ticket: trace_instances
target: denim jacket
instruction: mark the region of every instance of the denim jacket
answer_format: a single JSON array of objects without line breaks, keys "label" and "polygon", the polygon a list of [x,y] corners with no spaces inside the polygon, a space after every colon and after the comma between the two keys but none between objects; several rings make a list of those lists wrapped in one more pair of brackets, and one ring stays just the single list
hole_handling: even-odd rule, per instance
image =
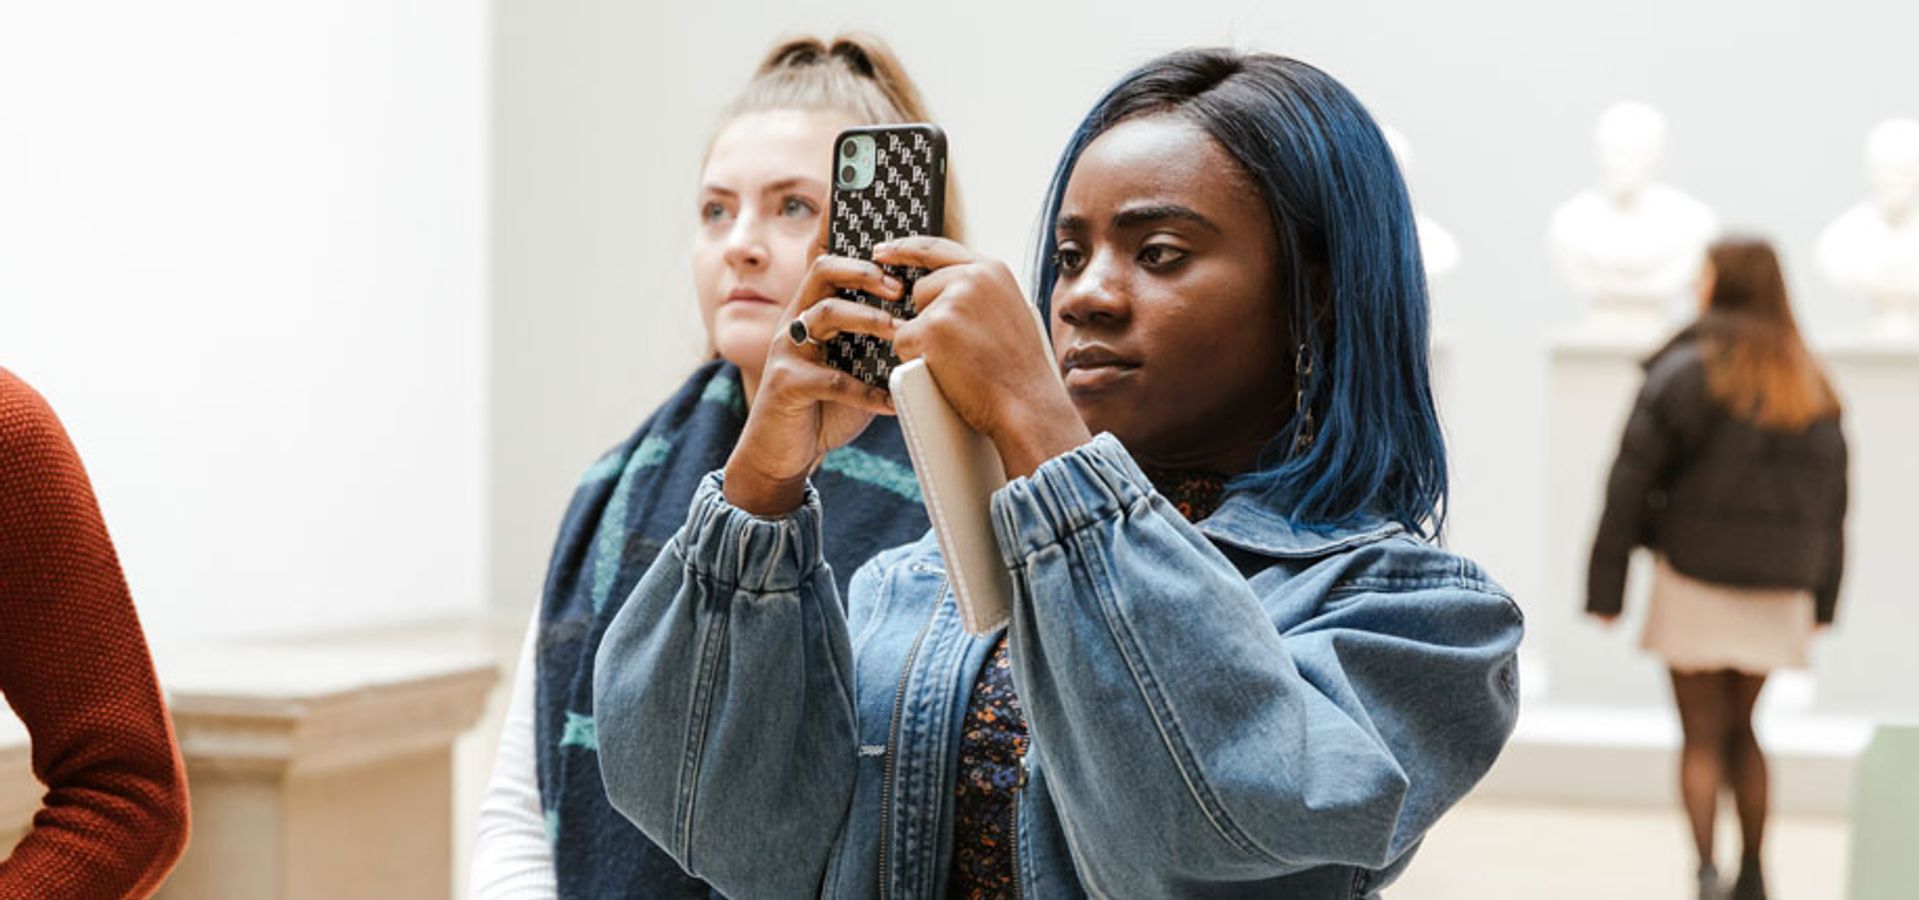
[{"label": "denim jacket", "polygon": [[[1518,607],[1476,565],[1384,524],[1330,533],[1300,530],[1247,495],[1234,495],[1197,527],[1182,519],[1111,436],[1103,435],[1005,486],[992,501],[997,539],[1016,586],[1010,641],[1013,674],[1031,733],[1012,822],[1022,897],[1371,897],[1401,872],[1426,832],[1491,766],[1516,720],[1515,654],[1523,629]],[[820,556],[818,498],[783,518],[758,518],[725,504],[716,472],[696,496],[687,525],[644,577],[606,635],[596,663],[595,710],[602,769],[612,804],[690,871],[732,898],[940,898],[951,866],[957,747],[968,694],[994,639],[964,633],[932,537],[876,556],[853,576],[844,605]]]}]

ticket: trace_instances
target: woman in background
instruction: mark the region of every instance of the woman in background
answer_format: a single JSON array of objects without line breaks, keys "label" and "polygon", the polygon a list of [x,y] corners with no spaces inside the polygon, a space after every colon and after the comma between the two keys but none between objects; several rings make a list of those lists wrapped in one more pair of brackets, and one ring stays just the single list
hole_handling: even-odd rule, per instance
[{"label": "woman in background", "polygon": [[1702,280],[1700,316],[1645,364],[1647,372],[1610,475],[1605,509],[1592,551],[1586,610],[1609,623],[1619,615],[1629,554],[1638,545],[1655,551],[1655,569],[1643,645],[1667,663],[1683,726],[1680,787],[1697,851],[1699,897],[1718,897],[1718,879],[1713,859],[1714,822],[1721,785],[1730,786],[1742,830],[1741,867],[1731,895],[1736,900],[1765,898],[1761,851],[1767,814],[1768,766],[1752,726],[1752,713],[1768,674],[1777,667],[1805,667],[1810,637],[1833,621],[1844,556],[1843,523],[1847,501],[1847,453],[1836,395],[1797,331],[1777,254],[1761,239],[1729,239],[1713,244]]},{"label": "woman in background", "polygon": [[[723,116],[702,168],[692,262],[702,321],[715,355],[629,438],[589,468],[567,511],[550,564],[544,595],[526,639],[489,789],[480,814],[471,884],[474,897],[707,898],[710,892],[608,805],[600,773],[592,704],[593,662],[602,634],[642,574],[684,519],[701,475],[723,464],[736,442],[759,387],[769,345],[808,268],[828,201],[832,141],[841,129],[857,125],[928,121],[916,89],[885,45],[869,37],[844,36],[827,43],[808,38],[778,44]],[[825,531],[826,553],[842,583],[874,552],[916,538],[928,524],[898,426],[888,421],[828,458],[817,485],[845,513]],[[958,198],[948,194],[947,233],[959,233]]]},{"label": "woman in background", "polygon": [[83,466],[59,421],[40,395],[5,369],[0,369],[0,691],[28,729],[34,774],[48,789],[31,828],[0,864],[0,900],[101,900],[148,896],[158,888],[185,849],[190,825],[186,778],[170,718],[125,580]]}]

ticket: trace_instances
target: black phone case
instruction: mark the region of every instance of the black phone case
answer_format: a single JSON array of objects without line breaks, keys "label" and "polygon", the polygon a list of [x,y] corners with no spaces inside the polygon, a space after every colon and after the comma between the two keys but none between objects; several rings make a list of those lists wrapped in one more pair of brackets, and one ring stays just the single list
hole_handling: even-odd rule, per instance
[{"label": "black phone case", "polygon": [[[833,255],[871,260],[875,243],[917,235],[943,236],[946,157],[946,140],[941,130],[928,124],[849,128],[834,140],[835,149],[848,135],[864,133],[876,136],[875,180],[863,190],[840,188],[836,178],[829,217],[827,251]],[[874,386],[886,389],[893,367],[900,363],[889,342],[869,335],[842,334],[824,343],[824,361]],[[911,300],[914,283],[927,270],[916,267],[887,266],[883,268],[906,285],[900,301],[886,301],[860,290],[840,290],[841,297],[883,309],[896,318],[911,318],[914,313]]]}]

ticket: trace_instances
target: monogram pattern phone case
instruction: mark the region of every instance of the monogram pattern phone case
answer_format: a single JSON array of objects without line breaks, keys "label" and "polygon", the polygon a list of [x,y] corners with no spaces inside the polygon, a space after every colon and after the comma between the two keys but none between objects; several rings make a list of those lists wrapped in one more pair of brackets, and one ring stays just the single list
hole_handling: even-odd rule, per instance
[{"label": "monogram pattern phone case", "polygon": [[[836,149],[851,136],[861,134],[875,137],[874,180],[863,188],[851,189],[836,178],[831,204],[827,250],[832,255],[871,260],[874,245],[889,240],[918,235],[943,235],[946,156],[944,133],[930,124],[857,127],[841,133],[835,142]],[[888,341],[867,335],[842,334],[826,342],[823,350],[827,363],[876,387],[887,388],[892,370],[899,362]],[[906,284],[900,301],[886,301],[860,290],[841,290],[841,297],[883,309],[896,318],[911,318],[914,313],[911,299],[914,282],[927,270],[915,267],[885,266],[886,271]]]}]

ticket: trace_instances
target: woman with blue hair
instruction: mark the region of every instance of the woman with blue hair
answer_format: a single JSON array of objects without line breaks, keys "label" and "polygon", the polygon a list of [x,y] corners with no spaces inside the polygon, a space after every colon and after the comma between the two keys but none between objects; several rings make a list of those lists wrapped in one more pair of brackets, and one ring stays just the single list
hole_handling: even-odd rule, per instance
[{"label": "woman with blue hair", "polygon": [[823,365],[815,344],[776,344],[745,433],[723,471],[708,475],[682,528],[612,624],[596,662],[595,713],[610,801],[688,870],[733,897],[1371,897],[1401,873],[1428,830],[1492,765],[1515,720],[1519,610],[1477,565],[1434,546],[1446,489],[1443,447],[1428,385],[1426,293],[1406,190],[1379,129],[1353,95],[1323,72],[1283,57],[1196,49],[1159,58],[1127,76],[1097,104],[1069,144],[1051,187],[1035,285],[1053,353],[1028,352],[1032,313],[1008,268],[947,240],[917,237],[880,248],[880,262],[928,267],[910,322],[835,297],[848,286],[896,297],[899,287],[869,262],[825,257],[816,262],[791,310],[818,340],[848,330],[891,339],[902,358],[924,358],[957,412],[996,444],[1011,480],[992,500],[996,537],[1016,587],[1010,626],[986,637],[964,632],[932,536],[877,556],[854,575],[843,602],[818,547],[823,510],[807,479],[825,453],[889,410],[886,396]]}]

